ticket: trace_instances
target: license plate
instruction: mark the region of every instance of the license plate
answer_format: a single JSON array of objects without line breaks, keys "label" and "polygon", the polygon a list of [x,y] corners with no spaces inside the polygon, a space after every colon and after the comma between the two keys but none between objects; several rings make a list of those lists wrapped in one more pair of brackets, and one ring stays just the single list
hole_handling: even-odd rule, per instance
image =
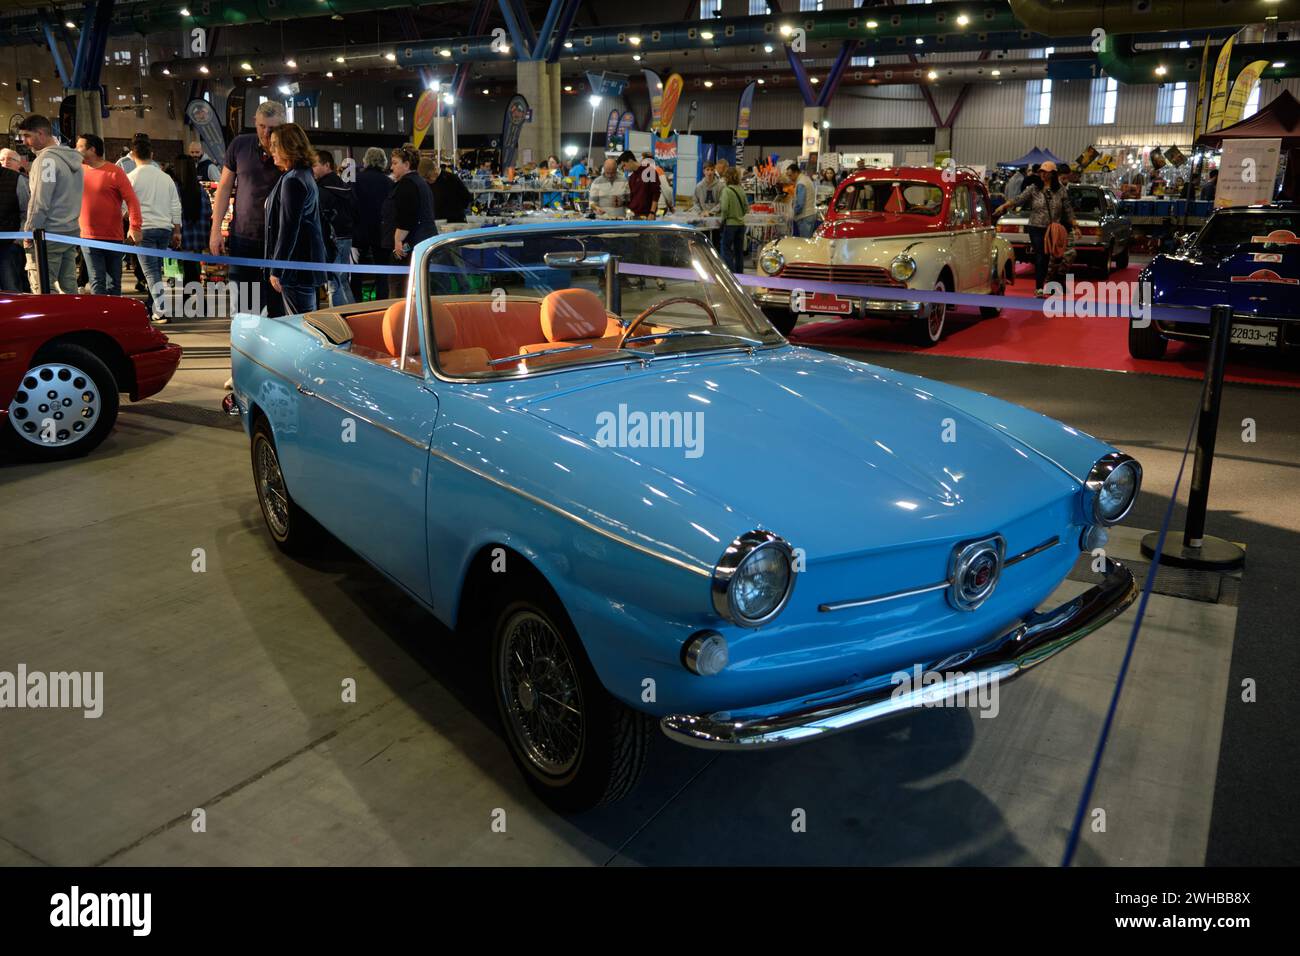
[{"label": "license plate", "polygon": [[1278,328],[1274,326],[1242,325],[1233,325],[1230,332],[1230,343],[1233,344],[1269,347],[1276,347],[1278,343]]},{"label": "license plate", "polygon": [[844,315],[851,314],[855,311],[858,300],[826,293],[815,293],[807,298],[805,305],[808,312],[838,314]]}]

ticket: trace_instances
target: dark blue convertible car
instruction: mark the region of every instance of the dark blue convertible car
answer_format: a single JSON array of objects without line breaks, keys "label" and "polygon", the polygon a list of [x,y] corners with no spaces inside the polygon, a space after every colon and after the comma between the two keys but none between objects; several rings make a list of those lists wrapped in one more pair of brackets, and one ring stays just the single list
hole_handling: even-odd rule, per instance
[{"label": "dark blue convertible car", "polygon": [[[1208,305],[1229,304],[1235,309],[1230,344],[1269,349],[1300,347],[1300,205],[1294,203],[1273,203],[1254,206],[1224,208],[1215,212],[1200,231],[1188,239],[1176,253],[1156,256],[1138,278],[1150,282],[1152,305],[1196,310],[1202,318]],[[1204,321],[1133,320],[1129,329],[1129,352],[1135,358],[1158,359],[1164,356],[1169,338],[1193,341],[1208,339],[1209,327]]]}]

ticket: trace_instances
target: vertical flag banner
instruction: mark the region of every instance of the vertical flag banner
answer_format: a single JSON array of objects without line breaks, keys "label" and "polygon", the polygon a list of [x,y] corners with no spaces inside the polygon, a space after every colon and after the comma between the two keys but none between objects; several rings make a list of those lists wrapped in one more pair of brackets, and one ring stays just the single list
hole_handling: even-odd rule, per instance
[{"label": "vertical flag banner", "polygon": [[621,114],[619,109],[615,108],[610,110],[606,125],[606,134],[607,142],[612,142],[617,136]]},{"label": "vertical flag banner", "polygon": [[501,156],[500,163],[503,171],[514,165],[521,129],[528,116],[529,110],[528,102],[522,95],[516,94],[510,99],[505,110],[501,141]]},{"label": "vertical flag banner", "polygon": [[744,149],[750,130],[750,119],[753,101],[757,85],[755,80],[746,86],[740,95],[735,131],[736,164],[739,166],[743,164]]},{"label": "vertical flag banner", "polygon": [[659,129],[660,138],[667,138],[671,131],[673,115],[678,104],[684,83],[681,74],[673,73],[665,83],[660,106]]},{"label": "vertical flag banner", "polygon": [[650,120],[646,127],[650,130],[655,130],[660,124],[661,111],[664,83],[655,71],[648,69],[643,69],[643,73],[647,86],[647,90],[651,107]]},{"label": "vertical flag banner", "polygon": [[1228,83],[1228,75],[1232,50],[1235,36],[1229,38],[1221,49],[1215,67],[1209,114],[1206,131],[1213,132],[1221,128],[1229,94]]},{"label": "vertical flag banner", "polygon": [[435,117],[437,110],[437,94],[431,90],[425,89],[417,101],[413,116],[413,145],[418,149],[422,141]]},{"label": "vertical flag banner", "polygon": [[626,143],[627,134],[633,127],[635,123],[635,117],[631,110],[625,110],[619,120],[616,135]]},{"label": "vertical flag banner", "polygon": [[1249,63],[1238,75],[1232,87],[1223,116],[1221,127],[1229,126],[1241,120],[1245,106],[1263,71],[1269,64],[1269,60],[1260,60]]},{"label": "vertical flag banner", "polygon": [[1206,115],[1206,108],[1209,96],[1206,82],[1211,41],[1210,37],[1207,35],[1204,45],[1200,74],[1197,89],[1196,111],[1194,119],[1193,142],[1205,131],[1204,126]]},{"label": "vertical flag banner", "polygon": [[[237,85],[227,97],[225,114],[226,118],[225,128],[227,141],[242,133],[244,124],[246,93],[244,86]],[[217,156],[216,161],[220,162],[221,158]]]},{"label": "vertical flag banner", "polygon": [[190,100],[185,109],[185,114],[197,135],[204,154],[215,162],[221,162],[225,156],[226,142],[223,128],[212,105],[202,98],[195,98]]}]

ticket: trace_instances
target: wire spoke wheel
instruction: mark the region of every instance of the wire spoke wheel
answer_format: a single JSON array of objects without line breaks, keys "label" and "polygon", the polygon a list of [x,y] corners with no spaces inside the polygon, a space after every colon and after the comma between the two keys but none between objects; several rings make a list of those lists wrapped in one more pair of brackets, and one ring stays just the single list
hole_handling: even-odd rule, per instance
[{"label": "wire spoke wheel", "polygon": [[23,377],[9,407],[9,419],[16,433],[31,444],[47,448],[69,447],[79,442],[91,433],[103,410],[101,390],[91,375],[76,366],[61,362],[52,362],[33,367]]},{"label": "wire spoke wheel", "polygon": [[289,502],[283,477],[275,450],[270,442],[259,436],[255,456],[255,474],[258,494],[265,517],[274,535],[283,540],[289,533]]},{"label": "wire spoke wheel", "polygon": [[518,610],[506,620],[499,646],[497,670],[501,696],[511,732],[526,758],[541,772],[550,776],[561,776],[571,771],[580,758],[585,735],[583,703],[578,672],[561,636],[546,618],[532,610]]}]

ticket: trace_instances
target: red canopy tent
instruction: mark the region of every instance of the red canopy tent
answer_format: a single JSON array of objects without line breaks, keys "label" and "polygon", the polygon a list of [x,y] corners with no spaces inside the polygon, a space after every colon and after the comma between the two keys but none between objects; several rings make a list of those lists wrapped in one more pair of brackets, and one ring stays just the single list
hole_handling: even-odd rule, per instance
[{"label": "red canopy tent", "polygon": [[1278,139],[1286,162],[1280,198],[1295,200],[1300,198],[1300,157],[1292,154],[1300,145],[1300,101],[1284,90],[1254,115],[1222,129],[1201,135],[1197,140],[1197,145],[1220,149],[1226,139]]},{"label": "red canopy tent", "polygon": [[1260,138],[1278,138],[1282,140],[1281,147],[1287,149],[1300,146],[1300,102],[1285,90],[1255,114],[1230,126],[1199,136],[1197,145],[1219,148],[1225,139]]}]

